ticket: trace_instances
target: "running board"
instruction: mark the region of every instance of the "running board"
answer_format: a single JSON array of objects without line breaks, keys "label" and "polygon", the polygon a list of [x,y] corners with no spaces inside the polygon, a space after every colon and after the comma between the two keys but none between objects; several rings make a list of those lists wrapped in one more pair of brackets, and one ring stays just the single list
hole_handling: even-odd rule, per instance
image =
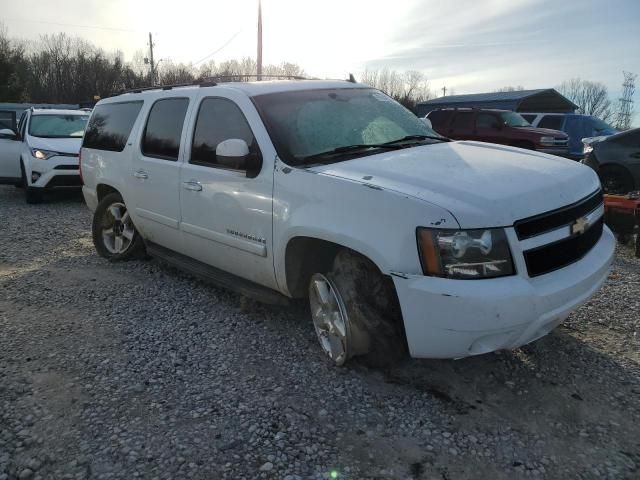
[{"label": "running board", "polygon": [[274,305],[289,305],[290,301],[287,297],[276,291],[206,264],[197,260],[151,242],[146,242],[146,250],[149,255],[156,257],[177,268],[183,270],[200,279],[213,284],[236,292],[240,294],[254,299],[262,303]]}]

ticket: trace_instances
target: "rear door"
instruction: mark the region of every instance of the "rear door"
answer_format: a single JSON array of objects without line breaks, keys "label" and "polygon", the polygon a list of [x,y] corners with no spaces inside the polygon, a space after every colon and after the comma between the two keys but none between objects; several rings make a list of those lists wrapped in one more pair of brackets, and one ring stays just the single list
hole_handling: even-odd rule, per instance
[{"label": "rear door", "polygon": [[0,132],[0,183],[14,183],[19,181],[21,175],[20,166],[20,156],[22,147],[22,143],[16,134],[18,130],[16,123],[16,113],[13,111],[0,111],[0,131],[5,130],[10,130],[14,133],[4,132]]},{"label": "rear door", "polygon": [[454,114],[447,131],[444,135],[456,140],[475,140],[475,112],[471,111],[459,111]]},{"label": "rear door", "polygon": [[[223,270],[270,288],[277,288],[273,266],[272,223],[273,162],[275,151],[255,108],[247,96],[234,90],[219,88],[214,96],[202,96],[194,114],[195,120],[190,123],[190,132],[188,136],[191,146],[181,172],[181,226],[184,244],[189,256]],[[222,141],[241,138],[249,147],[250,154],[263,159],[262,168],[253,179],[247,176],[246,165],[230,163],[216,156],[216,148]]]},{"label": "rear door", "polygon": [[136,216],[138,220],[137,227],[143,231],[147,239],[158,244],[177,251],[181,251],[179,226],[180,218],[180,171],[181,165],[179,161],[184,142],[184,127],[190,105],[194,96],[193,92],[186,91],[172,96],[161,96],[149,101],[141,131],[134,143],[134,150],[129,181],[129,192],[132,197]]}]

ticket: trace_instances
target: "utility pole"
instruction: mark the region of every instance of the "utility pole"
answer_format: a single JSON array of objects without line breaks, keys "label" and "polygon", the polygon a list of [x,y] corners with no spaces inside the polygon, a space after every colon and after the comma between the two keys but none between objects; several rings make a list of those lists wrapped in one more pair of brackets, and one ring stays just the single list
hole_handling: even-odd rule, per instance
[{"label": "utility pole", "polygon": [[446,96],[446,90],[447,90],[446,86],[444,86],[442,87],[443,95],[444,96]]},{"label": "utility pole", "polygon": [[262,73],[262,25],[261,4],[261,0],[259,0],[258,5],[258,28],[257,51],[257,79],[260,80]]},{"label": "utility pole", "polygon": [[152,38],[152,34],[153,33],[149,32],[149,45],[150,55],[149,59],[150,65],[150,83],[152,87],[155,83],[155,66],[154,61],[153,50],[154,44]]}]

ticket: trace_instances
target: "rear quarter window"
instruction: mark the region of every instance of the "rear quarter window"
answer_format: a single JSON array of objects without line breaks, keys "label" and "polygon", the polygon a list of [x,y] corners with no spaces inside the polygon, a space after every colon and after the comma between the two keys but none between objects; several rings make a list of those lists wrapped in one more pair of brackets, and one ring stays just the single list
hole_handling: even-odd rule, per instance
[{"label": "rear quarter window", "polygon": [[429,113],[427,118],[429,119],[434,127],[445,127],[451,115],[451,111],[433,111]]},{"label": "rear quarter window", "polygon": [[121,152],[124,148],[131,133],[132,128],[137,118],[143,104],[142,100],[133,102],[111,103],[96,106],[90,119],[85,132],[83,143],[83,148],[90,148],[94,149]]},{"label": "rear quarter window", "polygon": [[557,130],[561,130],[564,122],[564,117],[556,115],[545,115],[539,122],[537,126],[539,128],[543,128]]}]

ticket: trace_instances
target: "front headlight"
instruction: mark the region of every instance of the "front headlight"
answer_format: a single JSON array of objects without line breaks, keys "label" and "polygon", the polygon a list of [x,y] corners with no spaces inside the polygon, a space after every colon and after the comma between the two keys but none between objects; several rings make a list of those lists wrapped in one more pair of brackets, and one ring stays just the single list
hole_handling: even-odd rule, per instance
[{"label": "front headlight", "polygon": [[422,267],[425,275],[459,279],[472,279],[489,278],[513,275],[515,271],[508,243],[504,229],[448,230],[443,230],[424,228],[417,228],[417,238]]},{"label": "front headlight", "polygon": [[40,149],[31,149],[31,153],[34,158],[41,160],[46,160],[54,156],[58,155],[58,152]]},{"label": "front headlight", "polygon": [[551,145],[555,144],[555,138],[553,137],[544,136],[540,138],[540,143],[544,145]]},{"label": "front headlight", "polygon": [[593,146],[590,144],[585,143],[584,145],[583,143],[583,154],[586,155],[593,151]]}]

